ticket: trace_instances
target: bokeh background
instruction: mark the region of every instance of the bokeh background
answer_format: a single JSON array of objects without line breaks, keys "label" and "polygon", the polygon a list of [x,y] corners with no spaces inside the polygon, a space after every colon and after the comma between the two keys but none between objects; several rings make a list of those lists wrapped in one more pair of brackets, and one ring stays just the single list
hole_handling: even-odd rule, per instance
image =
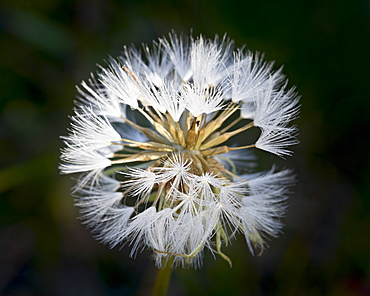
[{"label": "bokeh background", "polygon": [[156,273],[148,252],[143,252],[135,259],[129,259],[129,248],[112,250],[96,241],[80,222],[69,191],[74,181],[68,176],[60,176],[58,170],[59,150],[63,145],[59,137],[66,133],[76,93],[75,86],[88,77],[109,55],[118,56],[124,45],[148,43],[172,30],[210,37],[227,33],[239,47],[246,44],[249,49],[264,52],[267,60],[276,60],[276,68],[284,64],[284,72],[302,96],[301,117],[295,122],[299,126],[301,143],[294,148],[294,156],[283,161],[271,157],[271,163],[278,162],[279,166],[296,170],[298,182],[289,201],[289,211],[285,219],[284,235],[269,242],[269,247],[262,256],[251,256],[242,236],[225,250],[235,265],[230,269],[226,261],[206,253],[203,269],[178,269],[173,273],[169,295],[370,295],[370,148],[369,45],[370,3],[365,0],[252,1],[248,0],[178,1],[58,0],[0,1],[0,295],[80,295],[149,295]]}]

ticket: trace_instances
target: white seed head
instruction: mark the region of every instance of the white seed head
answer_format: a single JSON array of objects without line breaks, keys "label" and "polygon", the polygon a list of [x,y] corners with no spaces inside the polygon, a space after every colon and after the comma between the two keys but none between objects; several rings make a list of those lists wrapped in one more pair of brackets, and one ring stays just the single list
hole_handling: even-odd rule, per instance
[{"label": "white seed head", "polygon": [[[253,153],[256,148],[281,156],[292,155],[289,146],[297,143],[297,128],[288,124],[299,115],[298,97],[293,88],[288,89],[281,69],[274,71],[272,62],[263,62],[263,56],[234,48],[233,42],[226,38],[208,39],[202,36],[195,38],[171,33],[168,38],[159,39],[152,47],[144,45],[142,51],[132,47],[125,47],[121,57],[109,59],[107,68],[101,67],[100,72],[78,87],[79,97],[68,135],[63,137],[66,147],[61,151],[61,173],[82,173],[73,190],[85,224],[92,228],[97,238],[113,247],[124,243],[132,247],[132,257],[144,248],[151,248],[157,267],[172,261],[173,266],[201,266],[204,249],[209,249],[231,263],[221,249],[238,233],[242,233],[252,253],[255,248],[264,249],[266,236],[277,236],[282,226],[281,220],[285,212],[285,202],[294,179],[290,170],[278,172],[275,168],[267,172],[260,173],[253,171],[257,160]],[[260,133],[249,132],[253,128]]]}]

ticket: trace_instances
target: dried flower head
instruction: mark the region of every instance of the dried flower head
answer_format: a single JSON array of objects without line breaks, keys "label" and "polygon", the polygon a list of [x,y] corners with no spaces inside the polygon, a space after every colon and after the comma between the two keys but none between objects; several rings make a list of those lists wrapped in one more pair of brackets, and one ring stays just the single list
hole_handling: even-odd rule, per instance
[{"label": "dried flower head", "polygon": [[[144,248],[151,248],[158,268],[169,260],[175,265],[201,265],[203,251],[206,247],[231,263],[230,259],[220,250],[239,232],[243,233],[250,250],[257,248],[263,250],[266,236],[276,236],[282,227],[280,219],[284,214],[288,188],[293,179],[290,170],[251,173],[252,151],[257,148],[281,156],[291,155],[287,147],[296,143],[296,127],[287,125],[299,114],[298,98],[293,89],[288,89],[282,70],[272,71],[273,63],[265,63],[261,56],[233,47],[233,42],[225,38],[206,39],[202,36],[195,38],[170,34],[168,39],[160,39],[150,48],[144,44],[142,52],[132,47],[125,47],[122,57],[109,59],[109,68],[101,68],[100,73],[78,87],[79,97],[68,136],[64,137],[66,146],[62,151],[61,173],[82,173],[74,190],[84,221],[94,230],[98,239],[112,246],[127,243],[132,246],[132,255]],[[254,129],[260,133],[249,132]]]}]

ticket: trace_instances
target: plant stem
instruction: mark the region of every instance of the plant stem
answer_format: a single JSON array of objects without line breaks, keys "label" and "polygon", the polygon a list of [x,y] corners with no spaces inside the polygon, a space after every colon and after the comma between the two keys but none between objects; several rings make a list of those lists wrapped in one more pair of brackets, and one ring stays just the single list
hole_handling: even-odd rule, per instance
[{"label": "plant stem", "polygon": [[156,281],[153,290],[153,296],[166,296],[167,294],[167,290],[169,285],[172,269],[172,264],[173,258],[170,258],[164,262],[164,266],[158,270]]}]

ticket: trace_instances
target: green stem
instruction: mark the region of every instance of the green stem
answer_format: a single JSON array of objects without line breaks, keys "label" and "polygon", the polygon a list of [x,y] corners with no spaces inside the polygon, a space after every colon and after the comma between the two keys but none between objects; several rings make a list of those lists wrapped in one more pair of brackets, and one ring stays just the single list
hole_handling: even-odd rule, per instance
[{"label": "green stem", "polygon": [[164,265],[162,268],[158,270],[156,281],[153,290],[153,296],[165,296],[167,295],[167,291],[169,284],[171,275],[173,258],[172,257],[167,260],[165,260]]}]

